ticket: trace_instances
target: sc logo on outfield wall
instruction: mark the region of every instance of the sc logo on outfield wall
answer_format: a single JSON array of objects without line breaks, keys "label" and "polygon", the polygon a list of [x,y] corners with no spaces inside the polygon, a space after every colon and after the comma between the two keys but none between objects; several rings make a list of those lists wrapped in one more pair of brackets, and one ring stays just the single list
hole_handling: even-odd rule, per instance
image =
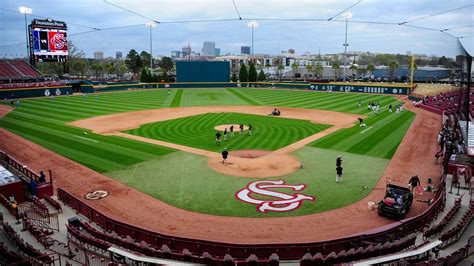
[{"label": "sc logo on outfield wall", "polygon": [[[305,184],[294,185],[286,184],[284,180],[266,180],[264,181],[255,181],[250,183],[243,189],[237,192],[234,196],[239,200],[248,203],[256,205],[259,212],[265,213],[269,211],[280,212],[285,212],[292,211],[299,208],[303,203],[304,200],[314,201],[316,199],[312,196],[310,196],[300,193],[293,193],[289,194],[270,190],[273,188],[286,188],[292,191],[301,191],[307,188]],[[271,199],[265,200],[254,197],[255,195],[271,197],[276,199]]]}]

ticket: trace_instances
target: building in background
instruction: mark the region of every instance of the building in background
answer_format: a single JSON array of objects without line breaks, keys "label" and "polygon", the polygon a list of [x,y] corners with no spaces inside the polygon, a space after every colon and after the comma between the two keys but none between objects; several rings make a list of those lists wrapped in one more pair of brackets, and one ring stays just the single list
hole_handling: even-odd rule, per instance
[{"label": "building in background", "polygon": [[215,56],[216,49],[215,46],[215,42],[209,41],[204,41],[203,43],[203,47],[201,53],[201,55],[206,56]]},{"label": "building in background", "polygon": [[191,46],[189,45],[182,47],[182,52],[181,56],[183,57],[187,57],[191,55],[192,51]]},{"label": "building in background", "polygon": [[117,51],[116,54],[116,55],[115,59],[120,60],[123,58],[123,53],[121,51]]},{"label": "building in background", "polygon": [[180,51],[171,51],[171,58],[181,58],[183,53]]},{"label": "building in background", "polygon": [[291,54],[295,54],[295,50],[291,48],[289,50],[288,48],[288,53]]},{"label": "building in background", "polygon": [[221,49],[219,48],[215,48],[215,52],[214,55],[216,56],[220,56],[221,53]]},{"label": "building in background", "polygon": [[104,53],[100,51],[96,51],[95,53],[94,51],[94,59],[98,60],[102,60],[104,57]]},{"label": "building in background", "polygon": [[243,54],[250,55],[250,46],[241,46],[241,54]]}]

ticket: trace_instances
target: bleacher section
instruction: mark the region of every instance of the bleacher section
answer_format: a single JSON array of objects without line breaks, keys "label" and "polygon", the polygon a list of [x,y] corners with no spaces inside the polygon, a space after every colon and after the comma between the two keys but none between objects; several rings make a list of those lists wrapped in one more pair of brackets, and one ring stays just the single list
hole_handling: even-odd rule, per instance
[{"label": "bleacher section", "polygon": [[25,62],[21,60],[0,60],[0,80],[17,80],[37,78],[41,77],[41,74],[31,66]]},{"label": "bleacher section", "polygon": [[64,82],[60,81],[46,81],[44,82],[36,82],[16,83],[10,83],[0,84],[0,90],[2,89],[6,89],[25,88],[32,88],[45,87],[64,86],[65,84]]},{"label": "bleacher section", "polygon": [[[459,104],[461,101],[461,97],[463,97],[463,91],[452,91],[454,92],[441,93],[436,95],[424,97],[420,106],[422,108],[431,111],[435,113],[442,114],[443,112],[452,113],[456,112]],[[471,117],[474,113],[474,106],[471,104],[470,108]],[[470,102],[474,101],[474,95],[471,91]],[[472,92],[472,87],[471,90]]]}]

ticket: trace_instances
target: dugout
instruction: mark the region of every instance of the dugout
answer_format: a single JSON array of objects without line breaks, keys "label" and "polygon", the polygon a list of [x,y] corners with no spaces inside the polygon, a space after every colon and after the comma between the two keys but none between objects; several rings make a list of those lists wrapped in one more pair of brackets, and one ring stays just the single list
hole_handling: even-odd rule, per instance
[{"label": "dugout", "polygon": [[221,61],[177,61],[176,64],[176,82],[230,82],[230,66],[229,62]]}]

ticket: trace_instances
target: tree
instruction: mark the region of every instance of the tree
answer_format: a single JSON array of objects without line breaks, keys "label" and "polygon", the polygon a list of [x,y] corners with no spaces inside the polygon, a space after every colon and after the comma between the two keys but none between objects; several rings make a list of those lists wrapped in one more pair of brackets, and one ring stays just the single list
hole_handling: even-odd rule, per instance
[{"label": "tree", "polygon": [[372,75],[373,75],[373,70],[374,72],[375,68],[374,64],[368,64],[367,67],[367,71],[369,71],[369,74]]},{"label": "tree", "polygon": [[323,74],[324,68],[321,63],[318,62],[315,67],[316,74],[318,78],[321,78]]},{"label": "tree", "polygon": [[265,65],[265,66],[268,70],[271,66],[271,64],[267,61]]},{"label": "tree", "polygon": [[150,82],[152,78],[150,71],[149,72],[148,68],[144,67],[142,70],[140,77],[140,82]]},{"label": "tree", "polygon": [[337,61],[333,63],[332,66],[334,77],[334,82],[336,79],[337,75],[340,68],[340,65]]},{"label": "tree", "polygon": [[311,64],[307,64],[309,65],[305,65],[307,66],[305,67],[308,73],[307,76],[309,76],[309,75],[312,71],[313,70],[313,66]]},{"label": "tree", "polygon": [[239,81],[242,82],[248,82],[249,79],[247,69],[245,64],[243,63],[242,63],[240,68],[239,75]]},{"label": "tree", "polygon": [[233,82],[237,82],[238,80],[237,76],[235,72],[233,72],[231,77],[231,81]]},{"label": "tree", "polygon": [[137,52],[133,49],[127,54],[125,61],[125,63],[130,71],[135,74],[137,74],[139,70],[143,65],[140,57]]},{"label": "tree", "polygon": [[127,66],[126,68],[125,64],[121,64],[118,69],[118,72],[121,77],[123,77],[123,76],[127,71]]},{"label": "tree", "polygon": [[291,67],[293,71],[293,77],[295,81],[296,79],[296,77],[297,71],[299,67],[298,63],[294,62],[291,66]]},{"label": "tree", "polygon": [[358,68],[356,64],[351,64],[350,68],[348,68],[352,71],[352,75],[355,76],[356,71],[357,73]]},{"label": "tree", "polygon": [[279,63],[277,67],[279,79],[281,82],[282,76],[282,71],[285,69],[283,65],[280,63],[280,65]]},{"label": "tree", "polygon": [[159,67],[164,70],[167,71],[169,71],[173,69],[174,65],[172,59],[169,57],[165,57],[167,56],[163,57],[159,63]]},{"label": "tree", "polygon": [[248,74],[248,81],[252,82],[256,82],[258,77],[257,71],[254,64],[252,63],[250,63]]},{"label": "tree", "polygon": [[82,78],[83,76],[87,66],[84,60],[75,60],[72,64],[72,70],[76,73],[81,75]]},{"label": "tree", "polygon": [[266,76],[264,72],[262,71],[264,70],[260,70],[259,74],[258,75],[258,81],[264,81],[266,80]]},{"label": "tree", "polygon": [[92,64],[91,68],[92,68],[93,71],[94,69],[95,75],[96,78],[100,78],[102,75],[102,71],[104,70],[104,66],[99,62],[95,62],[97,63]]},{"label": "tree", "polygon": [[150,66],[150,62],[151,58],[150,54],[145,51],[142,51],[140,54],[140,60],[142,61],[142,65],[146,67],[149,67]]},{"label": "tree", "polygon": [[399,65],[398,66],[398,62],[394,61],[393,61],[389,63],[389,72],[390,80],[394,79],[393,78],[394,73],[396,69],[397,69]]},{"label": "tree", "polygon": [[114,63],[112,62],[111,62],[107,64],[106,63],[105,70],[106,71],[108,75],[114,75],[116,72],[116,67]]}]

